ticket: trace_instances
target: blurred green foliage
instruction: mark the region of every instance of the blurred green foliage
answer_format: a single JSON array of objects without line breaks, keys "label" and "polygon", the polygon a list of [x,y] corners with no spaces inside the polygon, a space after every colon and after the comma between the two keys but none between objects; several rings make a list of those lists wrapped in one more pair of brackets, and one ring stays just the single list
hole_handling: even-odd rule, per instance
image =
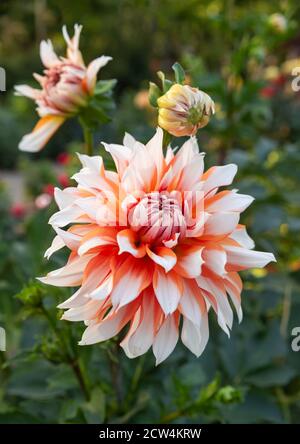
[{"label": "blurred green foliage", "polygon": [[[156,124],[155,110],[148,105],[146,91],[149,80],[156,81],[156,71],[162,70],[172,75],[172,64],[178,59],[188,74],[190,83],[206,91],[216,101],[217,113],[208,126],[199,132],[199,143],[206,156],[206,164],[237,162],[239,171],[234,187],[255,197],[256,201],[242,218],[259,249],[274,252],[279,262],[263,271],[258,270],[242,273],[245,284],[243,295],[244,321],[239,327],[235,322],[230,341],[210,316],[210,343],[201,358],[196,359],[180,344],[168,360],[155,369],[152,353],[133,361],[126,358],[114,340],[90,347],[77,347],[84,326],[58,320],[61,314],[55,306],[70,295],[68,289],[46,288],[31,279],[64,264],[65,252],[58,254],[48,263],[41,257],[54,236],[46,226],[55,204],[18,219],[10,213],[10,202],[2,185],[0,193],[0,325],[7,329],[7,353],[0,353],[0,423],[75,423],[155,423],[300,423],[300,354],[291,350],[291,330],[300,323],[300,248],[299,241],[300,219],[300,146],[299,95],[291,90],[291,76],[281,68],[286,60],[300,55],[299,6],[297,1],[255,1],[187,0],[183,2],[151,0],[91,0],[70,4],[68,0],[14,1],[2,0],[0,7],[0,59],[7,71],[8,92],[0,96],[1,168],[16,167],[26,172],[26,193],[34,198],[44,190],[41,184],[56,183],[57,173],[50,160],[67,148],[72,154],[82,133],[75,122],[68,122],[38,156],[20,155],[16,144],[23,133],[30,130],[36,118],[31,101],[13,97],[12,85],[32,82],[32,73],[42,70],[38,55],[38,42],[43,38],[51,38],[61,54],[65,46],[59,29],[64,22],[70,27],[79,20],[84,26],[81,47],[87,61],[101,54],[111,55],[115,60],[107,66],[105,77],[118,79],[116,90],[117,109],[112,112],[112,122],[106,124],[95,134],[95,141],[120,142],[125,131],[131,132],[138,139],[147,141]],[[283,13],[287,21],[287,29],[279,30],[270,23],[272,13]],[[275,67],[276,75],[271,78],[268,73]],[[76,159],[69,169],[76,169]]]}]

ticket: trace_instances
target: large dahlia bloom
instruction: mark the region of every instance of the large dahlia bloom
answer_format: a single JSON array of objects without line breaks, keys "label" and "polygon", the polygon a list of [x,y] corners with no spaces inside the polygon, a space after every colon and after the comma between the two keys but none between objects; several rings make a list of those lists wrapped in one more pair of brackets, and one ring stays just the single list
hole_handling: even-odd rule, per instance
[{"label": "large dahlia bloom", "polygon": [[110,61],[112,57],[102,56],[94,60],[86,67],[79,49],[79,40],[82,26],[74,25],[74,36],[70,38],[64,25],[63,30],[63,35],[67,44],[67,52],[66,57],[58,57],[54,51],[51,41],[42,41],[40,45],[40,55],[43,65],[45,66],[44,75],[34,74],[35,79],[40,83],[41,89],[36,89],[26,85],[19,85],[15,87],[16,93],[27,97],[35,101],[40,119],[31,133],[24,136],[19,144],[19,148],[24,151],[35,152],[40,150],[66,119],[78,113],[81,108],[87,105],[89,99],[93,94],[96,83],[98,71]]},{"label": "large dahlia bloom", "polygon": [[117,172],[105,170],[101,156],[78,155],[84,168],[74,176],[77,186],[55,191],[55,198],[60,210],[51,217],[50,222],[57,234],[46,256],[65,246],[72,251],[65,266],[39,279],[45,283],[56,286],[79,287],[72,297],[59,306],[66,310],[62,318],[71,321],[84,321],[87,327],[79,344],[83,345],[92,344],[106,340],[116,335],[127,325],[128,329],[121,345],[129,358],[143,354],[152,346],[157,364],[164,360],[173,350],[178,340],[180,329],[182,342],[198,357],[203,351],[209,338],[208,313],[210,308],[215,312],[220,326],[228,335],[233,322],[231,301],[237,312],[238,318],[242,320],[241,299],[242,283],[237,271],[255,267],[263,267],[269,262],[275,260],[273,254],[253,250],[254,244],[243,225],[239,224],[240,213],[254,200],[251,196],[238,194],[236,190],[218,190],[224,186],[230,185],[238,168],[233,164],[211,168],[204,173],[204,153],[199,153],[196,138],[190,138],[175,154],[169,146],[165,156],[162,147],[163,132],[160,128],[145,146],[126,133],[123,145],[105,144],[105,148],[113,157]]}]

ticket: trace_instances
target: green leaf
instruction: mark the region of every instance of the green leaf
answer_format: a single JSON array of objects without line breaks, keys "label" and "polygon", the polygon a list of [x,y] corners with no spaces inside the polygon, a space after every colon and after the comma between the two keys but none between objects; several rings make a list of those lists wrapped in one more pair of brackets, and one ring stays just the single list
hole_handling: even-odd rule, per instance
[{"label": "green leaf", "polygon": [[111,79],[107,80],[101,80],[97,82],[94,92],[94,95],[102,95],[112,91],[112,90],[115,86],[117,82],[117,80],[115,79]]},{"label": "green leaf", "polygon": [[150,104],[154,107],[157,107],[157,100],[161,95],[162,93],[160,89],[155,83],[151,82],[149,82],[149,100]]},{"label": "green leaf", "polygon": [[164,93],[166,93],[170,88],[173,84],[173,82],[165,78],[165,74],[161,71],[158,71],[157,74],[160,79],[162,83],[163,94]]},{"label": "green leaf", "polygon": [[175,79],[176,83],[183,84],[183,83],[185,79],[185,72],[181,65],[177,62],[173,64],[172,68],[175,74]]},{"label": "green leaf", "polygon": [[90,424],[101,424],[104,422],[105,418],[106,402],[105,395],[101,389],[98,387],[92,391],[92,397],[90,401],[82,406],[82,410],[87,422]]}]

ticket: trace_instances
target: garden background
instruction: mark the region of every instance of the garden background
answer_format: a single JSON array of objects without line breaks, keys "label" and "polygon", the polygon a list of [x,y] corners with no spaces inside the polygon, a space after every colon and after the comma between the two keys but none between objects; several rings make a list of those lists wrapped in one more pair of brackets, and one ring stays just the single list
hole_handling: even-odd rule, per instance
[{"label": "garden background", "polygon": [[[6,329],[8,351],[0,353],[0,423],[172,423],[300,423],[300,352],[292,351],[293,329],[300,326],[300,240],[300,94],[292,87],[293,69],[300,65],[300,6],[298,1],[184,0],[87,0],[81,3],[62,0],[0,0],[0,64],[6,71],[6,91],[0,94],[0,325]],[[240,168],[234,186],[257,199],[242,217],[259,250],[274,252],[278,262],[263,269],[243,273],[244,286],[243,297],[244,319],[241,325],[235,320],[230,341],[210,316],[210,341],[203,355],[197,359],[180,344],[165,363],[156,368],[151,352],[136,360],[129,360],[114,340],[89,347],[76,346],[85,326],[58,320],[62,314],[55,306],[69,295],[69,290],[43,286],[33,279],[63,264],[65,252],[47,262],[42,256],[54,236],[47,222],[56,207],[52,197],[53,186],[67,187],[70,175],[79,167],[73,153],[80,150],[81,131],[76,121],[68,121],[39,155],[18,152],[18,142],[33,126],[37,119],[32,101],[13,95],[13,85],[25,83],[35,85],[31,74],[42,70],[38,49],[40,40],[51,38],[57,52],[63,54],[65,49],[60,27],[66,23],[70,32],[77,21],[83,25],[81,48],[87,62],[102,54],[113,56],[113,60],[101,73],[101,79],[118,79],[114,92],[116,107],[110,110],[111,120],[95,133],[96,151],[103,153],[100,141],[120,143],[125,130],[144,142],[152,135],[157,122],[156,110],[149,105],[147,91],[149,80],[157,81],[156,72],[160,69],[172,76],[171,66],[177,59],[186,70],[189,82],[210,94],[216,103],[216,114],[207,126],[198,133],[199,146],[206,153],[206,165],[234,162]]]}]

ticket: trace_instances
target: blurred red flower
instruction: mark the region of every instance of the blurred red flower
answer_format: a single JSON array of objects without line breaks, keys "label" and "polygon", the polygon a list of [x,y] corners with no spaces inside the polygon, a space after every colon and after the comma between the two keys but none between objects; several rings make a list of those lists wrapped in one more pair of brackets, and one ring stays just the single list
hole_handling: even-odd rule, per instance
[{"label": "blurred red flower", "polygon": [[54,194],[54,189],[55,189],[54,185],[49,183],[50,184],[45,185],[43,188],[43,193],[45,193],[51,196],[55,195]]},{"label": "blurred red flower", "polygon": [[19,219],[24,217],[26,213],[26,208],[24,204],[22,203],[15,203],[17,204],[13,204],[10,208],[10,214],[14,217]]},{"label": "blurred red flower", "polygon": [[59,153],[56,159],[57,163],[61,165],[66,165],[70,162],[71,158],[70,154],[66,152],[61,152],[63,153]]},{"label": "blurred red flower", "polygon": [[64,188],[68,187],[70,183],[69,178],[66,173],[62,173],[60,174],[59,174],[57,179],[59,184]]}]

